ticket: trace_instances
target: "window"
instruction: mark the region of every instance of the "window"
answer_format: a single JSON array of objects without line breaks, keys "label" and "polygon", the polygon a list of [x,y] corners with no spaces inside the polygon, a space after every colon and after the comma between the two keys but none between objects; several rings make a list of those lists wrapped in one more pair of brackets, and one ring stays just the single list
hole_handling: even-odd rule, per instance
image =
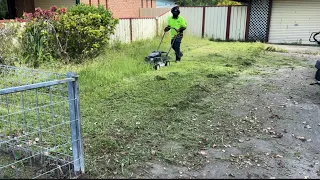
[{"label": "window", "polygon": [[0,0],[0,20],[9,18],[9,16],[8,5],[7,0]]}]

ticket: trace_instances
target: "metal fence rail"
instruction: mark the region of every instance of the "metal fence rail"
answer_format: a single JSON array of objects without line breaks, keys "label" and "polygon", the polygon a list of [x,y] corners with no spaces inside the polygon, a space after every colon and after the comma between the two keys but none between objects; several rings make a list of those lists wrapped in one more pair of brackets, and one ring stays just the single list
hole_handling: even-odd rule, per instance
[{"label": "metal fence rail", "polygon": [[34,69],[20,68],[0,65],[0,169],[0,178],[74,178],[83,173],[84,173],[84,155],[81,128],[79,90],[78,76],[74,73],[62,74],[32,70]]}]

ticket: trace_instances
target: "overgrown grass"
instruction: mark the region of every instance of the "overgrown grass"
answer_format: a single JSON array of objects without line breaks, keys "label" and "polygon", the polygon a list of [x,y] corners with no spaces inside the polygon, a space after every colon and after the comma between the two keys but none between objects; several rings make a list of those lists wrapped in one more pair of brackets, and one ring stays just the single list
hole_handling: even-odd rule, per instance
[{"label": "overgrown grass", "polygon": [[[59,68],[60,72],[72,70],[80,73],[81,108],[86,161],[86,170],[90,177],[109,178],[113,176],[128,177],[141,177],[144,173],[145,163],[151,161],[157,161],[194,168],[201,167],[205,159],[198,153],[201,149],[210,148],[215,144],[219,146],[233,141],[239,136],[239,132],[244,132],[255,124],[232,117],[227,109],[228,99],[225,95],[232,89],[225,88],[225,84],[232,81],[239,73],[260,74],[253,66],[265,68],[269,66],[281,66],[289,60],[277,56],[265,53],[263,44],[259,43],[221,42],[212,42],[207,40],[190,37],[185,37],[182,43],[182,48],[184,55],[181,63],[173,63],[169,66],[156,71],[144,62],[144,57],[157,48],[160,39],[137,42],[130,45],[122,45],[110,48],[93,62],[88,62],[82,65]],[[169,41],[167,36],[163,47],[166,52],[169,47]],[[297,63],[297,61],[290,60],[291,63]]]}]

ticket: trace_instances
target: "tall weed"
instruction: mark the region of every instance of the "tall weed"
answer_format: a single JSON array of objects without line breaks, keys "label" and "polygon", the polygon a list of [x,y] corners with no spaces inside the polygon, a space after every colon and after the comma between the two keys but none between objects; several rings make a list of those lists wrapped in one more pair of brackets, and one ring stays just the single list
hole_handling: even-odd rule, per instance
[{"label": "tall weed", "polygon": [[0,64],[10,65],[14,65],[15,63],[20,61],[20,50],[19,43],[17,43],[17,37],[19,33],[19,29],[21,28],[21,24],[19,23],[9,22],[2,26],[0,26],[0,40],[1,38],[0,45]]}]

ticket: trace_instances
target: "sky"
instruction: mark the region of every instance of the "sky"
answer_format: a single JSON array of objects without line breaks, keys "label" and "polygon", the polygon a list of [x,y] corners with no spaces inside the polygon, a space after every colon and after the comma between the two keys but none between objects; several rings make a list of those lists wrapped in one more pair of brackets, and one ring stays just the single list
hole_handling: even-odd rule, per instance
[{"label": "sky", "polygon": [[174,6],[174,0],[156,0],[157,6],[158,7],[169,7],[167,6],[171,7]]}]

